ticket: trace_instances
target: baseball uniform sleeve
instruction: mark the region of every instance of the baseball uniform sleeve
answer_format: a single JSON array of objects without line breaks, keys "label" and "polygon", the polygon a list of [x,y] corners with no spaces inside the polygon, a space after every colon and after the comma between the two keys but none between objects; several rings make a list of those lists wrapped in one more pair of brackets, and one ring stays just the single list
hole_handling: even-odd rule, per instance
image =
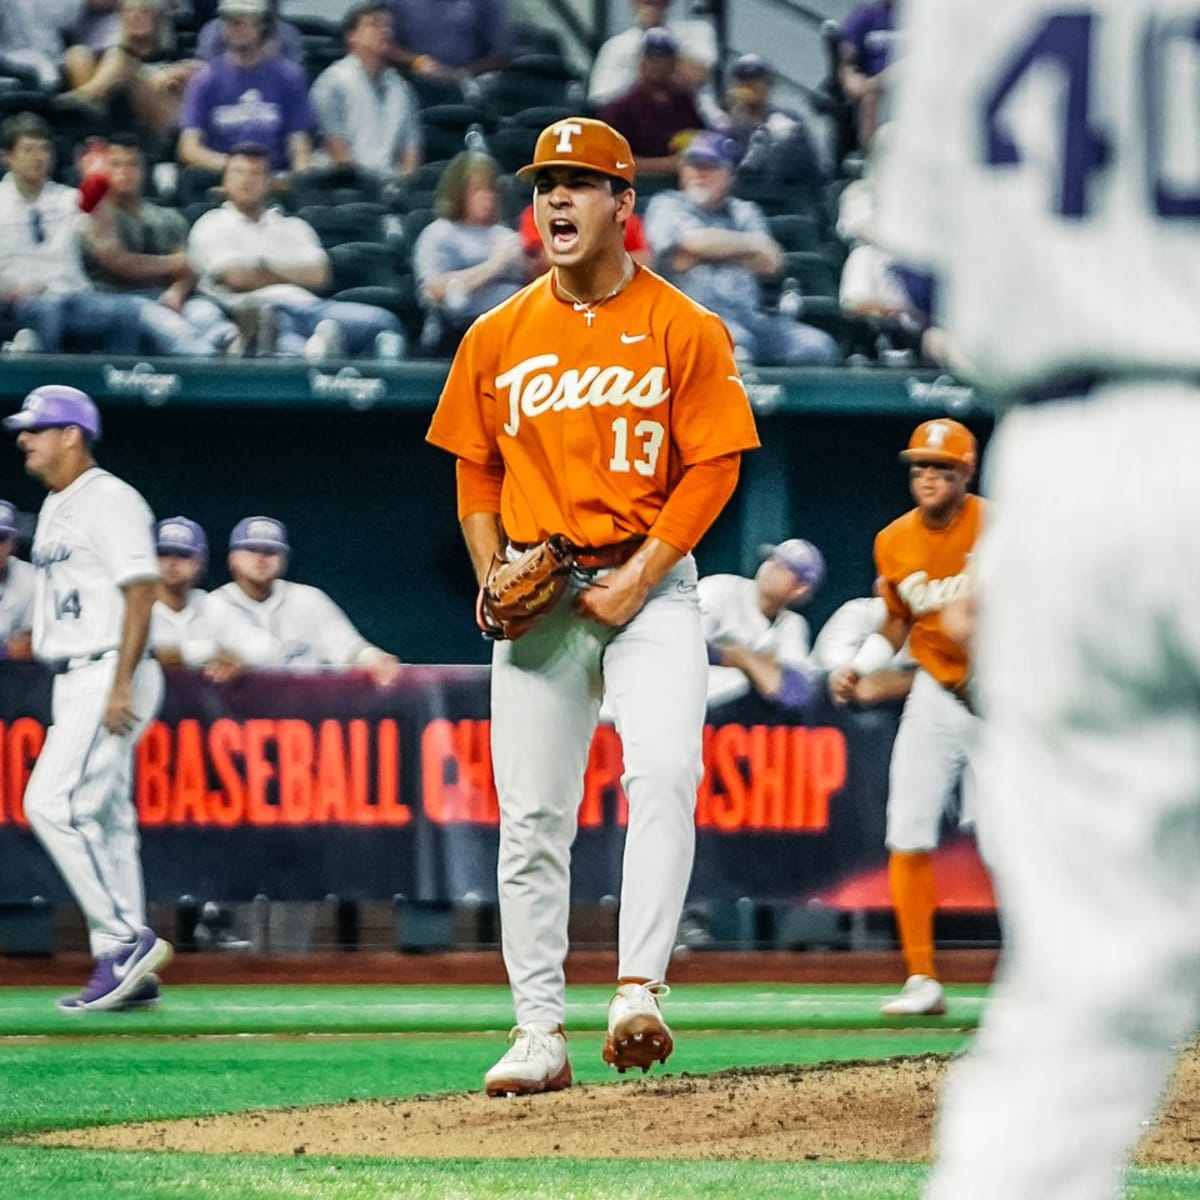
[{"label": "baseball uniform sleeve", "polygon": [[486,319],[474,323],[460,343],[426,437],[427,441],[461,458],[483,466],[494,465],[500,461],[494,426],[495,397],[483,364],[492,357],[486,348]]},{"label": "baseball uniform sleeve", "polygon": [[909,621],[912,615],[899,596],[896,589],[895,569],[890,550],[890,535],[892,531],[890,527],[878,534],[875,543],[875,561],[877,577],[880,581],[880,596],[885,602],[888,614]]},{"label": "baseball uniform sleeve", "polygon": [[329,664],[346,666],[353,665],[357,655],[368,643],[355,627],[341,608],[323,592],[317,591],[313,598],[319,636],[317,640],[317,651],[320,658]]},{"label": "baseball uniform sleeve", "polygon": [[732,596],[729,585],[730,576],[720,575],[703,576],[698,580],[697,593],[700,608],[704,641],[710,645],[722,640],[729,640],[731,635],[726,627],[726,617]]},{"label": "baseball uniform sleeve", "polygon": [[94,546],[98,557],[116,584],[121,587],[133,582],[158,579],[159,573],[153,532],[154,516],[144,499],[132,488],[111,476],[87,510]]},{"label": "baseball uniform sleeve", "polygon": [[695,305],[694,314],[673,323],[670,334],[669,361],[680,365],[672,371],[671,435],[682,463],[686,466],[760,446],[745,386],[733,357],[733,343],[722,320],[707,310]]},{"label": "baseball uniform sleeve", "polygon": [[810,630],[807,620],[797,612],[782,613],[780,637],[775,653],[778,661],[781,665],[803,671],[810,667]]},{"label": "baseball uniform sleeve", "polygon": [[272,668],[282,666],[285,661],[282,643],[267,631],[256,627],[250,618],[222,595],[222,590],[218,589],[205,597],[202,604],[202,612],[205,625],[218,645],[236,655],[248,668]]}]

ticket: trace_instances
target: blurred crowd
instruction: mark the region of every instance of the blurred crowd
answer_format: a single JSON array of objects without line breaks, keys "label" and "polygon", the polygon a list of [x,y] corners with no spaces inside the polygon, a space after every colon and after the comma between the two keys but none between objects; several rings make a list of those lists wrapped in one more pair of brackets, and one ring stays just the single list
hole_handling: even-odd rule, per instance
[{"label": "blurred crowd", "polygon": [[473,319],[547,269],[524,189],[515,180],[541,128],[567,115],[596,114],[626,135],[637,159],[639,204],[626,233],[630,253],[725,319],[744,366],[917,362],[930,301],[921,281],[910,278],[872,242],[871,181],[861,165],[878,128],[879,102],[894,49],[891,0],[857,5],[842,25],[824,28],[825,77],[790,81],[801,102],[780,103],[774,64],[756,53],[723,56],[712,20],[681,0],[629,0],[628,26],[600,45],[586,79],[569,57],[560,31],[511,21],[503,0],[394,0],[355,4],[340,19],[279,15],[278,0],[7,0],[0,8],[0,294],[0,337],[6,354],[51,352],[327,359],[447,357]]}]

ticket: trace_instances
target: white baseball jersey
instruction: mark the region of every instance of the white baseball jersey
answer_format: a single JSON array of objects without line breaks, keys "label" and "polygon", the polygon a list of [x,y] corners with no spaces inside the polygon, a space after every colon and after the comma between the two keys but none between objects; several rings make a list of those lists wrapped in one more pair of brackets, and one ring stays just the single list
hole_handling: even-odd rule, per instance
[{"label": "white baseball jersey", "polygon": [[[762,613],[755,579],[719,573],[699,579],[698,591],[705,642],[709,645],[732,643],[759,653],[771,655],[783,666],[803,671],[808,667],[809,627],[805,618],[795,611],[784,609],[771,621]],[[749,692],[749,681],[740,669],[713,664],[709,667],[707,697],[709,705],[727,702]]]},{"label": "white baseball jersey", "polygon": [[154,515],[136,489],[102,469],[93,466],[60,492],[49,492],[40,510],[30,557],[37,573],[33,625],[33,653],[44,661],[92,655],[119,647],[126,603],[121,588],[136,581],[157,579],[159,573],[153,533]]},{"label": "white baseball jersey", "polygon": [[231,649],[249,666],[296,668],[351,665],[368,644],[339,607],[319,588],[284,580],[275,581],[271,595],[262,603],[252,598],[234,581],[208,594],[205,605],[205,617],[218,643]]},{"label": "white baseball jersey", "polygon": [[198,666],[210,661],[217,652],[218,645],[205,611],[206,590],[194,588],[189,591],[183,610],[176,611],[158,599],[152,607],[149,640],[150,650],[167,649],[178,650],[186,666]]},{"label": "white baseball jersey", "polygon": [[[870,596],[848,600],[830,615],[815,639],[810,656],[811,665],[820,670],[834,670],[849,664],[868,637],[882,628],[887,614],[886,602],[880,597]],[[897,669],[908,669],[916,664],[908,652],[907,643],[894,655],[888,666]]]},{"label": "white baseball jersey", "polygon": [[8,560],[6,575],[0,581],[0,641],[4,641],[21,631],[31,629],[35,604],[36,572],[29,563],[10,556]]},{"label": "white baseball jersey", "polygon": [[1006,390],[1036,387],[1058,375],[1146,370],[1195,373],[1200,366],[1197,217],[1200,212],[1200,47],[1194,35],[1196,0],[1095,0],[1085,6],[1026,0],[982,4],[957,0],[908,0],[903,12],[911,31],[910,52],[895,68],[893,121],[879,164],[879,239],[903,261],[932,270],[940,286],[937,320],[951,335],[958,371],[989,387]]},{"label": "white baseball jersey", "polygon": [[705,640],[709,644],[728,642],[762,653],[771,654],[783,665],[803,670],[807,667],[810,643],[809,625],[805,618],[793,610],[785,609],[770,621],[760,608],[757,585],[753,579],[735,575],[717,574],[699,579],[698,590]]}]

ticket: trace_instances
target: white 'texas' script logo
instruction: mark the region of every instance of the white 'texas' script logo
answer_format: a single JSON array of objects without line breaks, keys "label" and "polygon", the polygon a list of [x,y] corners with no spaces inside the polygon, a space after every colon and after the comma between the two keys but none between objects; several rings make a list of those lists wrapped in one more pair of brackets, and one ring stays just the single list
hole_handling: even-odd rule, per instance
[{"label": "white 'texas' script logo", "polygon": [[557,133],[559,138],[555,151],[560,154],[567,154],[573,152],[572,139],[583,134],[583,127],[575,122],[562,122],[554,127],[553,132]]},{"label": "white 'texas' script logo", "polygon": [[968,594],[971,589],[971,577],[965,573],[943,579],[930,580],[926,572],[918,571],[905,578],[897,587],[897,594],[914,616],[939,611],[952,601]]},{"label": "white 'texas' script logo", "polygon": [[557,376],[550,371],[560,363],[557,355],[547,354],[529,358],[496,376],[495,383],[498,390],[508,389],[509,419],[502,429],[510,436],[517,435],[522,415],[532,419],[546,412],[612,405],[631,404],[638,408],[651,409],[665,402],[672,391],[665,384],[666,369],[661,366],[653,366],[639,378],[635,372],[625,367],[592,365],[580,369],[567,369]]}]

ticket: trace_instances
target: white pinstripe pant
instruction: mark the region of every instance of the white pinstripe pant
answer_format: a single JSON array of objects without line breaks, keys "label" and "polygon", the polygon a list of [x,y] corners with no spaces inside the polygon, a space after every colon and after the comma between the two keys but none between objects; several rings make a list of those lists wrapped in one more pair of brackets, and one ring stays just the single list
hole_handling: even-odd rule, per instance
[{"label": "white pinstripe pant", "polygon": [[148,658],[134,672],[134,709],[139,722],[130,735],[116,736],[103,727],[102,719],[116,666],[115,655],[61,674],[54,680],[52,724],[26,789],[23,806],[32,827],[72,892],[87,921],[91,951],[97,957],[113,952],[145,926],[145,904],[138,829],[132,794],[134,752],[138,739],[161,705],[164,684],[160,666]]},{"label": "white pinstripe pant", "polygon": [[995,515],[979,549],[979,631],[975,657],[983,719],[977,768],[979,842],[994,876],[1006,936],[1002,968],[972,1052],[951,1072],[938,1121],[938,1163],[927,1194],[930,1200],[1102,1200],[1118,1194],[1126,1158],[1155,1109],[1178,1046],[1200,1018],[1200,541],[1195,530],[1200,506],[1200,391],[1148,383],[1108,389],[1081,402],[1021,410],[1004,419],[989,452],[988,477]]}]

